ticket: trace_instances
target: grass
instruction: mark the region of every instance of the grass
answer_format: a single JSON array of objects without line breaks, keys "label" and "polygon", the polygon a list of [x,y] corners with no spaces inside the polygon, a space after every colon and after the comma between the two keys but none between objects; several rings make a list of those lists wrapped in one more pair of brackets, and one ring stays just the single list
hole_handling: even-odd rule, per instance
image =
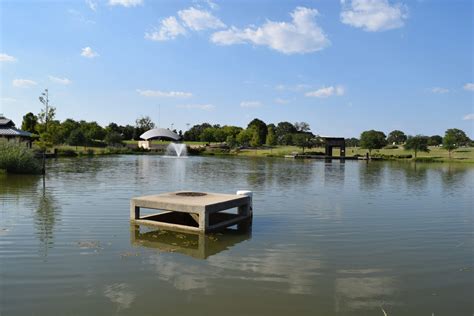
[{"label": "grass", "polygon": [[[447,151],[440,147],[430,147],[430,152],[418,152],[416,161],[459,162],[465,162],[474,163],[474,148],[460,148],[452,152],[450,159]],[[302,149],[294,146],[278,146],[272,149],[250,149],[240,150],[236,155],[247,156],[276,156],[278,157],[290,154],[294,152],[302,153]],[[414,151],[408,150],[404,150],[402,146],[396,149],[387,149],[373,150],[371,155],[376,155],[376,154],[388,156],[412,155],[414,157]],[[346,156],[352,156],[356,155],[365,156],[368,150],[357,147],[346,148]],[[324,153],[324,148],[313,148],[309,149],[306,149],[305,152],[315,152]],[[334,148],[333,153],[334,156],[339,156],[340,151]],[[406,160],[414,160],[414,158],[411,159],[403,159]]]},{"label": "grass", "polygon": [[19,144],[4,142],[0,142],[0,170],[4,170],[8,173],[27,174],[37,174],[41,172],[41,168],[38,160],[35,158],[34,153],[31,149],[26,148],[25,144]]}]

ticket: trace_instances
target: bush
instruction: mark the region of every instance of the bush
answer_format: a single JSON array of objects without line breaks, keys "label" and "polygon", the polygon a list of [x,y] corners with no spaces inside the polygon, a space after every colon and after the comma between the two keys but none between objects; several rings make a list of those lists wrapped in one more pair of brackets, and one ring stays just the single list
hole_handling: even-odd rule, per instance
[{"label": "bush", "polygon": [[396,149],[400,148],[396,145],[386,145],[386,146],[382,148],[384,149]]},{"label": "bush", "polygon": [[18,144],[8,143],[0,143],[0,169],[5,169],[8,173],[29,174],[37,174],[41,173],[41,167],[38,160],[35,158],[34,153],[31,149],[26,148],[24,144]]}]

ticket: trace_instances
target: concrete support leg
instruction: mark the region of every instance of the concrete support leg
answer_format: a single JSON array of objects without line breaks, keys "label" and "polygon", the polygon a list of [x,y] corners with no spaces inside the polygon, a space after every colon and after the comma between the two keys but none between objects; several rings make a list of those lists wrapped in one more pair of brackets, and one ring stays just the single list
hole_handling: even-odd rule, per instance
[{"label": "concrete support leg", "polygon": [[206,232],[208,230],[209,226],[209,214],[204,214],[201,216],[199,216],[199,230],[203,232]]},{"label": "concrete support leg", "polygon": [[133,219],[139,219],[140,217],[140,207],[136,206],[132,200],[130,207],[130,218]]},{"label": "concrete support leg", "polygon": [[243,216],[249,216],[251,213],[250,209],[250,205],[248,204],[238,207],[238,215]]}]

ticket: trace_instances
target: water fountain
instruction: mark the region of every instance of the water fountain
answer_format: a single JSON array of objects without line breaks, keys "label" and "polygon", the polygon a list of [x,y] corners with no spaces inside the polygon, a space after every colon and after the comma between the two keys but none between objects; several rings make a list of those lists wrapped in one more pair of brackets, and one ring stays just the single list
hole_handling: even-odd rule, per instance
[{"label": "water fountain", "polygon": [[170,143],[167,147],[165,155],[167,156],[174,157],[182,158],[183,157],[187,157],[187,148],[186,144],[178,143]]}]

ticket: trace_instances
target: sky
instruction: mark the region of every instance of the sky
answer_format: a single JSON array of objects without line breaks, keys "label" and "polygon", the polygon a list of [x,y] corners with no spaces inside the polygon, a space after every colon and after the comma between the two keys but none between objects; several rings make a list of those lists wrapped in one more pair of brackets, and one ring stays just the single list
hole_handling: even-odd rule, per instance
[{"label": "sky", "polygon": [[447,128],[460,128],[474,138],[474,101],[473,55],[474,5],[471,0],[402,0],[314,0],[310,1],[242,0],[192,0],[188,1],[122,0],[35,1],[15,0],[0,0],[0,112],[21,126],[22,116],[29,112],[38,113],[43,105],[37,100],[45,88],[49,90],[51,104],[56,107],[57,118],[96,121],[103,126],[109,123],[134,124],[137,117],[149,115],[158,126],[185,130],[192,125],[207,122],[213,124],[245,126],[255,117],[270,123],[284,121],[309,123],[314,134],[329,136],[358,137],[363,130],[376,129],[387,133],[397,128],[408,134],[443,135]]}]

